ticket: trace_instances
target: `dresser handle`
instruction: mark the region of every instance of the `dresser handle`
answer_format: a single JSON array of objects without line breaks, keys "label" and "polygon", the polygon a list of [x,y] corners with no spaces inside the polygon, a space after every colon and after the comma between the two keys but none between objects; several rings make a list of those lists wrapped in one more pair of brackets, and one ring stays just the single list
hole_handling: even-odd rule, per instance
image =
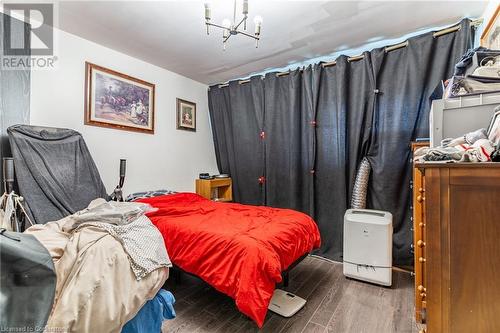
[{"label": "dresser handle", "polygon": [[426,293],[422,293],[420,294],[421,298],[425,298],[426,297]]},{"label": "dresser handle", "polygon": [[419,188],[419,192],[421,193],[425,192],[425,189],[421,188]]},{"label": "dresser handle", "polygon": [[419,227],[423,228],[424,226],[425,228],[425,224],[422,222],[420,222],[419,225]]},{"label": "dresser handle", "polygon": [[420,285],[417,287],[418,291],[422,292],[426,292],[426,288],[422,285]]},{"label": "dresser handle", "polygon": [[420,263],[425,263],[426,261],[427,260],[423,257],[420,257],[419,260]]},{"label": "dresser handle", "polygon": [[425,245],[425,242],[421,240],[418,240],[417,242],[417,246],[422,247],[426,246]]},{"label": "dresser handle", "polygon": [[420,195],[418,196],[417,197],[417,201],[420,203],[424,201],[425,199],[426,198],[421,195]]}]

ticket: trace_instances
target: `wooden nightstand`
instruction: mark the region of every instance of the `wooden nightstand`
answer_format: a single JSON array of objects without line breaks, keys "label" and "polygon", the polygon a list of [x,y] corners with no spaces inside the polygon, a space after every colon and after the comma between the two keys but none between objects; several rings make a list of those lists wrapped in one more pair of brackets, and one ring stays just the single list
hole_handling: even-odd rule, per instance
[{"label": "wooden nightstand", "polygon": [[196,179],[196,193],[208,199],[216,201],[228,202],[232,201],[232,182],[231,178],[216,178],[214,179]]}]

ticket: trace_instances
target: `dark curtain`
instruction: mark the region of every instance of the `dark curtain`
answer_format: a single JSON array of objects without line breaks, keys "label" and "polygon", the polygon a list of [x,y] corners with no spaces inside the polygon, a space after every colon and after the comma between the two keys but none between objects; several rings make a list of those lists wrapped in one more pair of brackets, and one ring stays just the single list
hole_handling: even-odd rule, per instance
[{"label": "dark curtain", "polygon": [[429,99],[435,87],[444,79],[448,78],[453,74],[454,66],[468,48],[472,46],[472,35],[469,20],[462,20],[459,31],[434,38],[432,32],[410,39],[408,46],[387,53],[383,48],[371,51],[371,57],[377,78],[377,87],[380,92],[377,96],[376,117],[374,122],[373,139],[369,153],[369,160],[372,166],[372,174],[368,190],[368,207],[388,211],[393,214],[393,257],[401,264],[411,264],[413,256],[410,246],[412,238],[410,205],[411,201],[411,191],[410,186],[411,170],[409,142],[417,138],[429,138]]},{"label": "dark curtain", "polygon": [[[344,56],[337,58],[335,66],[323,67],[319,64],[281,76],[269,72],[262,80],[254,78],[248,83],[231,82],[227,88],[211,87],[209,91],[210,111],[217,156],[220,171],[230,173],[234,180],[235,200],[244,203],[263,203],[270,206],[293,208],[307,213],[315,219],[322,234],[322,245],[317,254],[336,260],[342,260],[343,238],[343,216],[350,203],[355,176],[360,160],[367,155],[373,167],[368,193],[368,208],[390,211],[394,217],[394,259],[396,264],[410,264],[412,256],[410,249],[412,238],[410,215],[410,142],[418,137],[428,137],[429,96],[440,81],[452,75],[454,65],[472,44],[473,33],[468,20],[460,22],[460,31],[436,37],[429,33],[409,39],[408,46],[386,53],[383,48],[364,53],[362,59],[349,60]],[[266,175],[264,186],[255,186],[255,176]],[[255,136],[260,129],[266,134],[260,138]]]},{"label": "dark curtain", "polygon": [[279,77],[274,73],[268,74],[265,78],[265,130],[266,158],[265,168],[266,172],[266,204],[270,206],[290,208],[309,213],[309,197],[304,190],[309,184],[310,179],[309,172],[310,166],[308,155],[310,145],[309,126],[307,121],[310,117],[301,104],[302,98],[302,73],[297,70],[285,76]]},{"label": "dark curtain", "polygon": [[241,84],[237,81],[230,82],[228,87],[215,86],[210,88],[209,99],[209,106],[218,166],[220,172],[230,174],[233,181],[233,196],[235,201],[247,204],[265,204],[264,195],[264,182],[262,177],[265,177],[264,158],[264,143],[261,137],[264,126],[264,92],[262,78],[258,76],[251,79],[249,83]]},{"label": "dark curtain", "polygon": [[[16,124],[27,124],[29,121],[30,99],[30,69],[25,69],[11,70],[0,68],[0,188],[3,193],[3,180],[2,157],[11,157],[11,153],[6,130],[10,126]],[[0,55],[4,56],[3,47],[6,38],[15,38],[23,41],[20,45],[30,44],[30,25],[14,18],[10,18],[6,15],[0,12]],[[30,51],[27,47],[23,52],[22,56],[30,56]],[[4,24],[6,25],[10,23],[10,34],[7,35]]]},{"label": "dark curtain", "polygon": [[320,84],[319,99],[317,110],[317,151],[315,181],[315,212],[314,217],[318,224],[322,235],[322,244],[319,253],[335,260],[342,260],[343,238],[343,215],[349,207],[352,188],[358,163],[365,154],[368,148],[373,106],[374,86],[370,63],[365,53],[365,58],[355,62],[348,62],[348,58],[344,56],[339,57],[335,66],[323,68]]}]

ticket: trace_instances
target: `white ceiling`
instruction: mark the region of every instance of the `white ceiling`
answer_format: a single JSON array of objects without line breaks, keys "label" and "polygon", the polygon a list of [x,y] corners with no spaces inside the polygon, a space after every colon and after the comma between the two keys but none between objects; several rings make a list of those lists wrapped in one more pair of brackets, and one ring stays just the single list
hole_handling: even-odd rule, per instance
[{"label": "white ceiling", "polygon": [[[221,82],[274,68],[284,67],[292,63],[297,63],[355,48],[379,40],[393,39],[421,29],[452,24],[464,17],[480,17],[488,3],[483,1],[462,1],[458,2],[440,1],[387,1],[383,2],[365,1],[299,1],[249,0],[249,31],[254,32],[253,16],[260,14],[263,18],[262,37],[259,48],[255,48],[253,40],[242,36],[232,36],[228,43],[226,52],[222,50],[222,32],[213,30],[210,36],[205,35],[203,1],[63,1],[59,3],[59,25],[61,29],[206,84]],[[220,23],[223,19],[232,17],[233,0],[214,0],[212,4],[212,21]]]}]

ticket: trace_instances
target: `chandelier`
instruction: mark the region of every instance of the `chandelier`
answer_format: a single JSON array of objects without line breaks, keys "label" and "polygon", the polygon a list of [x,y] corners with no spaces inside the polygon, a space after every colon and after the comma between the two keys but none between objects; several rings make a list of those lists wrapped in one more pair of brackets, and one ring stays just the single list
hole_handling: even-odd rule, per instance
[{"label": "chandelier", "polygon": [[[227,18],[222,21],[222,24],[215,24],[211,22],[211,4],[209,1],[205,2],[205,22],[207,30],[207,35],[211,34],[210,33],[210,26],[216,27],[222,29],[223,33],[222,37],[223,39],[223,50],[227,49],[226,48],[226,44],[228,40],[231,36],[240,34],[254,39],[256,44],[255,44],[257,49],[260,38],[262,23],[262,17],[258,16],[254,17],[255,29],[254,34],[248,33],[246,32],[247,28],[248,10],[248,0],[243,0],[242,11],[243,16],[239,23],[236,19],[237,4],[237,0],[234,0],[234,5],[233,20],[227,19]],[[243,30],[239,30],[241,25],[243,25]]]}]

